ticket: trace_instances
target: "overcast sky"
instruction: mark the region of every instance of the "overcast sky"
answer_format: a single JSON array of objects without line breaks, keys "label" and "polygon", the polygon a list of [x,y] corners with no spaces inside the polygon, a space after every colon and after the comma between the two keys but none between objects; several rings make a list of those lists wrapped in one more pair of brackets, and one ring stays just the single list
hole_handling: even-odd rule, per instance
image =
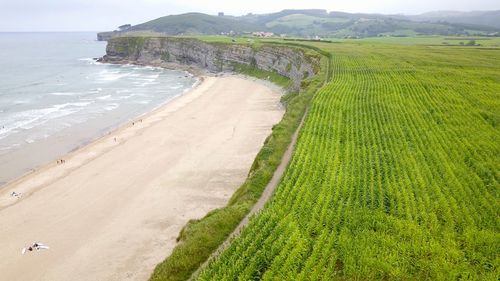
[{"label": "overcast sky", "polygon": [[220,11],[233,15],[240,15],[250,13],[264,13],[275,12],[285,9],[319,8],[334,11],[393,14],[397,13],[414,14],[438,10],[457,10],[461,11],[480,10],[500,10],[500,0],[357,0],[233,0],[89,0],[0,0],[0,31],[96,31],[111,30],[122,24],[136,24],[166,15],[190,12],[200,12],[214,14]]}]

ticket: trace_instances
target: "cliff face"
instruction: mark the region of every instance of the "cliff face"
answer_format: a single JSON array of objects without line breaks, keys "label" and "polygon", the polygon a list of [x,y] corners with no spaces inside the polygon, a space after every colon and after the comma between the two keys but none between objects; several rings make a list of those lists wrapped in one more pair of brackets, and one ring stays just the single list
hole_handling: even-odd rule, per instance
[{"label": "cliff face", "polygon": [[109,32],[103,32],[97,33],[97,40],[100,41],[107,41],[111,39],[112,37],[120,34],[120,32],[116,31],[111,31]]},{"label": "cliff face", "polygon": [[106,54],[100,61],[114,63],[133,63],[149,65],[160,65],[164,63],[172,63],[195,66],[215,72],[233,70],[237,64],[247,65],[263,70],[275,72],[292,80],[292,90],[298,90],[302,80],[314,75],[319,68],[320,59],[318,56],[308,55],[298,48],[268,44],[256,47],[248,45],[234,44],[209,43],[194,39],[180,38],[130,37],[118,37],[110,40],[107,45]]}]

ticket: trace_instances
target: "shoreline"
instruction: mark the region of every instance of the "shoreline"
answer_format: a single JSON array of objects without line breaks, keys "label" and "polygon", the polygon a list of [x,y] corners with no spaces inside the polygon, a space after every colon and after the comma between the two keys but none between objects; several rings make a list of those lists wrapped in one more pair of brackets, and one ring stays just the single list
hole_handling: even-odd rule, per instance
[{"label": "shoreline", "polygon": [[[0,271],[12,280],[62,280],[69,275],[74,280],[130,280],[145,279],[176,245],[175,238],[188,220],[203,217],[212,209],[224,206],[231,195],[246,178],[251,165],[274,124],[280,121],[284,113],[280,100],[283,94],[266,86],[267,82],[237,75],[209,76],[200,76],[200,82],[188,92],[173,99],[164,105],[135,119],[134,125],[129,123],[66,155],[64,164],[51,163],[4,186],[0,192],[0,223],[6,227],[0,230],[0,247],[5,250],[0,256],[5,262]],[[51,246],[49,251],[22,256],[18,253],[21,246],[34,240]],[[22,192],[21,198],[10,197],[11,191]],[[120,246],[126,242],[126,249]]]},{"label": "shoreline", "polygon": [[[112,149],[117,145],[121,145],[122,142],[115,142],[114,138],[125,130],[133,127],[135,123],[140,124],[139,120],[145,119],[165,109],[169,104],[174,102],[184,96],[188,95],[201,85],[208,76],[204,75],[195,76],[195,75],[191,73],[196,80],[192,87],[187,89],[188,90],[159,105],[151,110],[131,119],[127,122],[110,129],[111,130],[87,142],[82,143],[67,153],[58,158],[35,167],[31,169],[31,172],[28,172],[0,186],[0,211],[22,200],[27,196],[29,196],[51,182],[59,179],[67,175],[73,170],[84,165],[88,162]],[[86,159],[79,165],[71,169],[67,169],[65,173],[49,181],[30,188],[29,190],[14,190],[15,186],[20,184],[24,181],[28,181],[30,178],[54,168],[65,164],[54,163],[54,161],[58,161],[61,159],[66,160],[70,159],[76,155],[97,145],[102,142],[105,142],[110,139],[113,139],[114,146],[110,146],[96,154],[94,157],[90,157]],[[13,191],[21,195],[16,198],[10,198]],[[14,200],[7,200],[9,199],[16,199]]]},{"label": "shoreline", "polygon": [[[60,159],[66,158],[73,153],[85,147],[94,143],[118,130],[127,127],[130,123],[150,115],[170,103],[182,96],[194,90],[197,86],[203,82],[204,77],[211,76],[200,69],[196,70],[185,67],[180,67],[176,68],[173,64],[169,67],[165,67],[153,65],[126,63],[106,63],[97,62],[97,58],[93,58],[94,63],[100,64],[121,65],[133,65],[143,67],[150,67],[176,71],[183,75],[189,75],[195,80],[192,86],[179,93],[171,98],[157,104],[143,112],[135,116],[131,116],[126,120],[99,130],[96,130],[90,133],[87,138],[78,142],[74,142],[69,145],[65,142],[63,146],[65,149],[52,153],[47,157],[41,157],[39,161],[33,165],[20,166],[13,177],[6,177],[0,181],[0,210],[3,208],[2,203],[2,193],[13,184],[44,169]],[[36,144],[45,143],[56,140],[52,135],[44,139],[38,140]],[[14,150],[17,159],[22,159],[28,154]],[[34,154],[38,152],[33,148],[29,148],[31,153]],[[74,128],[67,128],[67,130]]]},{"label": "shoreline", "polygon": [[194,77],[209,76],[209,73],[216,74],[203,69],[192,65],[188,65],[170,62],[159,62],[139,63],[136,61],[130,61],[126,60],[122,61],[116,61],[110,62],[101,60],[104,58],[96,58],[94,62],[104,64],[127,65],[133,65],[147,67],[156,67],[164,69],[187,72]]},{"label": "shoreline", "polygon": [[[130,127],[131,127],[131,123],[139,123],[136,121],[147,118],[161,110],[169,104],[182,97],[189,94],[201,85],[208,75],[202,75],[200,71],[196,76],[195,74],[183,69],[176,69],[179,70],[189,72],[196,80],[192,87],[187,89],[182,93],[146,112],[131,119],[126,122],[115,127],[109,128],[109,131],[77,146],[57,159],[56,158],[30,169],[30,171],[12,179],[4,184],[0,185],[0,211],[20,201],[23,197],[28,196],[44,186],[36,187],[31,190],[26,191],[20,190],[13,190],[14,186],[19,184],[38,174],[42,173],[47,170],[59,166],[58,161],[62,159],[66,160],[71,158],[83,150],[88,149],[92,146],[96,145],[100,142],[104,142],[107,138],[111,138]],[[12,197],[9,195],[13,192],[20,194],[19,198],[14,198],[13,203],[6,203],[7,196]],[[85,162],[91,161],[95,158],[89,158]],[[59,177],[63,177],[72,171],[70,171]],[[173,68],[169,68],[167,69],[176,70]],[[139,65],[143,67],[148,65]],[[118,145],[121,143],[115,143]],[[109,147],[111,150],[113,147]],[[104,154],[106,151],[102,151]],[[96,155],[97,158],[100,155]],[[85,163],[80,164],[84,165]]]},{"label": "shoreline", "polygon": [[[12,190],[12,186],[17,184],[24,180],[26,177],[30,177],[51,167],[57,166],[57,162],[55,164],[52,162],[61,160],[69,158],[74,154],[83,149],[96,143],[105,138],[109,137],[130,126],[130,122],[138,122],[136,120],[144,119],[158,111],[159,111],[164,107],[185,95],[187,95],[201,85],[207,77],[219,77],[232,76],[253,81],[272,89],[273,91],[280,92],[284,95],[285,93],[284,89],[268,80],[263,80],[249,76],[233,72],[225,72],[214,74],[193,66],[189,66],[172,63],[163,63],[160,65],[134,64],[127,62],[118,64],[121,65],[130,64],[132,65],[158,67],[173,70],[184,71],[193,76],[196,80],[192,87],[188,89],[184,92],[165,102],[160,104],[149,111],[135,117],[122,124],[109,128],[109,131],[85,142],[81,143],[63,155],[60,156],[60,159],[54,159],[32,168],[27,172],[0,185],[0,210],[1,210],[13,204],[4,205],[5,193],[18,192],[17,190]],[[19,193],[22,195],[26,195],[26,193]]]}]

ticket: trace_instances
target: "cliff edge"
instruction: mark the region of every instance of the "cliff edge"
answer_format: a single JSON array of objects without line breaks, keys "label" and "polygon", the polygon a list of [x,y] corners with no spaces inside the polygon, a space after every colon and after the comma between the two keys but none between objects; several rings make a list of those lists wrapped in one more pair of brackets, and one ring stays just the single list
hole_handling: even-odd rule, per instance
[{"label": "cliff edge", "polygon": [[290,90],[295,91],[300,89],[301,81],[314,75],[320,70],[320,55],[314,55],[307,53],[302,48],[275,44],[233,44],[205,42],[198,39],[170,37],[117,37],[109,40],[106,50],[106,55],[99,60],[100,62],[115,63],[128,63],[146,65],[156,65],[160,66],[174,63],[183,65],[194,66],[214,72],[233,71],[239,65],[244,65],[267,71],[275,72],[290,79],[291,83]]}]

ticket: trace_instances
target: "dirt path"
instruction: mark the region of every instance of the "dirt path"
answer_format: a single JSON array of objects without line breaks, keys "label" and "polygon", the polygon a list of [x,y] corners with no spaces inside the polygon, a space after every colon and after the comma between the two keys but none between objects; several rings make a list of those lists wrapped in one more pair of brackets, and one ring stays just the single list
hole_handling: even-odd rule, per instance
[{"label": "dirt path", "polygon": [[249,222],[251,217],[261,210],[273,194],[281,179],[292,157],[299,133],[307,115],[307,109],[298,127],[293,135],[290,143],[282,158],[280,165],[277,168],[272,178],[265,188],[261,196],[249,213],[245,217],[236,228],[220,246],[212,254],[193,274],[189,280],[191,281],[196,279],[204,268],[215,258],[221,254],[230,244],[233,239],[240,234],[242,230]]}]

